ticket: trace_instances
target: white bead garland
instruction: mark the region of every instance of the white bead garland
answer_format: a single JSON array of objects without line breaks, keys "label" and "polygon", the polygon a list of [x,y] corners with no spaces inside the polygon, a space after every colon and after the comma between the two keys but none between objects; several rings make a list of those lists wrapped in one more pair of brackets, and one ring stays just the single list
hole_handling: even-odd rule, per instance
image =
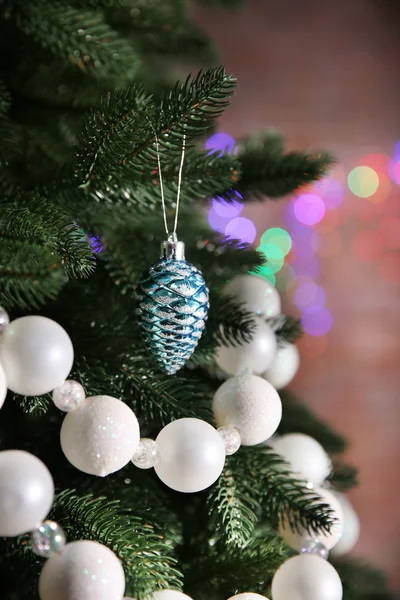
[{"label": "white bead garland", "polygon": [[351,551],[356,544],[358,540],[360,532],[360,522],[358,516],[353,507],[349,499],[343,494],[336,492],[332,492],[337,500],[339,501],[343,512],[343,533],[337,544],[333,548],[331,554],[334,556],[341,556],[346,554]]},{"label": "white bead garland", "polygon": [[41,316],[27,316],[16,319],[8,324],[2,335],[2,342],[0,346],[0,359],[6,374],[8,388],[14,392],[22,395],[31,396],[41,395],[50,392],[61,384],[67,377],[72,367],[74,354],[72,343],[67,333],[59,324],[52,320]]},{"label": "white bead garland", "polygon": [[226,284],[222,290],[222,294],[234,297],[237,302],[243,305],[245,309],[259,316],[270,318],[279,315],[281,308],[281,302],[279,293],[273,285],[268,281],[255,275],[243,274],[233,278],[230,282]]},{"label": "white bead garland", "polygon": [[86,473],[103,477],[119,470],[129,463],[138,445],[140,436],[137,418],[131,409],[123,402],[110,396],[103,395],[99,396],[88,397],[79,409],[66,415],[61,428],[60,438],[62,450],[69,461],[77,468]]},{"label": "white bead garland", "polygon": [[85,400],[86,396],[83,386],[79,382],[72,380],[66,380],[62,385],[54,389],[52,397],[55,405],[61,410],[67,412],[71,412],[79,408]]},{"label": "white bead garland", "polygon": [[272,583],[272,600],[342,600],[343,592],[342,584],[339,575],[332,565],[324,559],[314,555],[304,554],[292,558],[283,563],[275,574]]},{"label": "white bead garland", "polygon": [[242,445],[249,446],[258,444],[266,440],[273,435],[279,425],[282,415],[282,406],[280,398],[277,392],[269,382],[255,375],[246,373],[242,375],[230,378],[221,385],[215,394],[213,400],[213,413],[218,426],[220,427],[235,426],[240,432]]},{"label": "white bead garland", "polygon": [[183,418],[170,423],[163,428],[156,439],[160,452],[160,460],[155,466],[155,470],[159,478],[168,486],[177,491],[188,493],[196,492],[206,489],[216,481],[220,475],[224,466],[225,458],[225,448],[221,437],[215,428],[200,419],[190,418]]},{"label": "white bead garland", "polygon": [[275,452],[281,455],[289,464],[294,475],[317,487],[321,485],[329,475],[332,467],[331,460],[321,445],[311,437],[307,435],[299,433],[291,433],[279,437],[274,441],[272,446]]},{"label": "white bead garland", "polygon": [[35,529],[38,523],[45,519],[52,506],[54,494],[54,485],[50,472],[42,461],[35,456],[27,452],[19,450],[8,450],[0,452],[0,537],[14,537]]},{"label": "white bead garland", "polygon": [[336,519],[329,532],[321,531],[316,532],[310,531],[300,526],[298,530],[292,531],[289,525],[287,517],[283,519],[279,529],[279,533],[289,546],[300,552],[304,543],[309,540],[319,540],[328,550],[332,549],[339,540],[343,532],[344,521],[342,508],[339,502],[331,492],[323,488],[316,488],[315,493],[322,497],[318,503],[325,503],[329,505],[333,512]]},{"label": "white bead garland", "polygon": [[275,334],[269,325],[257,317],[256,323],[256,327],[251,340],[237,345],[222,345],[218,347],[216,357],[216,362],[219,368],[229,375],[237,375],[247,370],[258,375],[266,371],[272,362],[276,353],[277,345]]},{"label": "white bead garland", "polygon": [[299,352],[295,344],[284,343],[278,346],[277,351],[273,360],[268,369],[263,373],[263,377],[273,385],[278,390],[285,388],[290,383],[297,373],[300,363],[300,357]]},{"label": "white bead garland", "polygon": [[125,590],[125,578],[122,566],[118,558],[108,547],[93,541],[82,540],[70,543],[66,545],[62,553],[54,556],[46,561],[42,570],[39,581],[39,594],[41,600],[121,600]]},{"label": "white bead garland", "polygon": [[0,408],[1,408],[6,398],[7,394],[7,387],[6,374],[0,362]]},{"label": "white bead garland", "polygon": [[256,593],[248,592],[246,593],[241,593],[231,597],[227,600],[268,600],[266,597]]}]

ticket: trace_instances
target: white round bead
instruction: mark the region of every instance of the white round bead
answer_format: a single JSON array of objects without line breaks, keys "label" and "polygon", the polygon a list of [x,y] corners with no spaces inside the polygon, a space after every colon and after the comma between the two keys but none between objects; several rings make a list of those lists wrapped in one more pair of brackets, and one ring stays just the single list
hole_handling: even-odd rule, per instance
[{"label": "white round bead", "polygon": [[141,438],[134,454],[131,460],[134,465],[139,468],[143,469],[147,469],[152,468],[158,463],[160,459],[159,448],[157,443],[153,440],[149,438]]},{"label": "white round bead", "polygon": [[316,532],[308,531],[300,526],[298,531],[291,531],[287,517],[284,517],[279,529],[279,533],[289,546],[300,552],[304,544],[310,540],[316,540],[322,543],[327,550],[331,550],[339,540],[343,532],[343,513],[342,508],[339,502],[330,491],[322,488],[319,488],[314,491],[322,498],[319,502],[329,504],[337,520],[333,525],[329,533],[321,531]]},{"label": "white round bead", "polygon": [[125,589],[125,580],[123,568],[117,557],[109,548],[96,542],[87,540],[73,542],[66,545],[62,553],[54,556],[45,562],[39,581],[39,594],[41,600],[121,600]]},{"label": "white round bead", "polygon": [[71,412],[78,409],[85,400],[86,396],[83,386],[79,382],[72,380],[66,380],[62,385],[54,389],[52,397],[56,407],[65,412]]},{"label": "white round bead", "polygon": [[281,301],[279,293],[273,285],[268,281],[255,275],[245,274],[234,277],[230,282],[226,284],[222,290],[222,294],[234,297],[237,302],[243,304],[245,309],[260,316],[270,317],[274,317],[280,314],[281,308]]},{"label": "white round bead", "polygon": [[289,464],[294,475],[300,479],[303,479],[308,482],[317,487],[321,485],[329,475],[332,467],[331,460],[321,445],[314,439],[307,435],[299,433],[290,433],[279,437],[273,444],[274,451],[282,456]]},{"label": "white round bead", "polygon": [[1,364],[0,365],[0,408],[1,408],[4,402],[7,395],[7,386],[6,375],[4,370]]},{"label": "white round bead", "polygon": [[188,493],[196,492],[206,489],[216,481],[220,475],[224,466],[225,456],[225,449],[224,444],[217,430],[203,420],[192,418],[183,418],[167,424],[159,434],[156,440],[159,446],[161,461],[154,467],[158,477],[168,486],[177,491]]},{"label": "white round bead", "polygon": [[344,495],[334,491],[334,495],[341,505],[343,512],[343,518],[344,524],[342,536],[332,550],[332,556],[341,556],[351,551],[358,541],[360,533],[360,521],[349,499]]},{"label": "white round bead", "polygon": [[255,331],[252,338],[248,343],[244,343],[235,346],[231,345],[228,346],[222,345],[218,347],[216,357],[216,362],[219,368],[229,375],[235,375],[247,370],[257,374],[263,373],[270,365],[276,353],[277,346],[275,334],[269,325],[260,319],[257,319]]},{"label": "white round bead", "polygon": [[60,438],[62,450],[69,461],[78,469],[86,473],[103,477],[124,467],[131,459],[138,445],[140,435],[138,421],[132,410],[123,402],[110,396],[102,395],[87,398],[79,409],[67,414],[62,424]]},{"label": "white round bead", "polygon": [[225,449],[225,453],[227,456],[235,454],[239,449],[241,445],[241,436],[239,430],[235,427],[229,426],[227,427],[221,427],[217,430],[223,441]]},{"label": "white round bead", "polygon": [[282,406],[280,398],[277,392],[269,382],[255,375],[245,374],[228,379],[222,384],[214,395],[212,408],[216,422],[219,427],[225,427],[231,425],[237,428],[240,432],[242,445],[250,446],[258,444],[271,437],[276,430],[280,422],[282,414]]},{"label": "white round bead", "polygon": [[0,306],[0,334],[3,333],[3,332],[5,328],[9,323],[10,321],[9,316],[7,312],[4,308]]},{"label": "white round bead", "polygon": [[27,452],[19,450],[9,450],[0,452],[0,537],[14,537],[34,530],[40,522],[44,520],[52,506],[54,494],[54,486],[51,474],[43,462],[33,455]]},{"label": "white round bead", "polygon": [[0,360],[6,373],[8,388],[14,392],[22,395],[33,396],[44,394],[61,385],[68,375],[72,367],[74,354],[71,340],[67,333],[59,324],[52,320],[41,316],[25,316],[12,321],[5,329],[0,347]]},{"label": "white round bead", "polygon": [[181,592],[173,590],[161,590],[155,592],[150,596],[148,600],[193,600],[188,596]]},{"label": "white round bead", "polygon": [[266,597],[256,593],[248,592],[246,593],[241,593],[231,597],[227,600],[268,600]]},{"label": "white round bead", "polygon": [[296,374],[300,364],[300,356],[296,345],[287,343],[281,346],[278,346],[276,354],[269,368],[263,373],[263,377],[273,385],[278,390],[282,389],[290,383]]},{"label": "white round bead", "polygon": [[272,600],[341,600],[343,595],[342,583],[337,572],[331,564],[322,558],[314,555],[300,555],[292,558],[283,563],[274,576],[272,583]]}]

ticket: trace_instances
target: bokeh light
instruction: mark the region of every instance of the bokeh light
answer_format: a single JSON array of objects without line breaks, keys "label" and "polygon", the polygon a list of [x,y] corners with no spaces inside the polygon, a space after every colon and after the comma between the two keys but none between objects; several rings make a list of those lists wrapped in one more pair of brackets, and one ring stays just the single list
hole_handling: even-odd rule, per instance
[{"label": "bokeh light", "polygon": [[357,233],[354,239],[353,244],[355,255],[361,260],[365,262],[372,262],[378,259],[381,255],[383,251],[383,241],[382,236],[379,232],[371,230],[365,230]]},{"label": "bokeh light", "polygon": [[392,252],[388,252],[383,255],[379,261],[378,267],[378,271],[381,278],[385,281],[391,283],[396,283],[400,281],[400,257],[398,253]]},{"label": "bokeh light", "polygon": [[269,281],[272,285],[276,286],[276,278],[274,272],[269,268],[270,267],[266,264],[259,267],[258,267],[257,271],[252,271],[249,273],[257,275]]},{"label": "bokeh light", "polygon": [[284,256],[280,248],[272,244],[262,244],[256,249],[264,255],[266,259],[267,265],[272,272],[275,273],[281,269],[284,263]]},{"label": "bokeh light", "polygon": [[233,200],[230,202],[218,197],[212,200],[212,207],[218,215],[226,219],[231,219],[239,215],[243,209],[243,202],[237,200]]},{"label": "bokeh light", "polygon": [[379,184],[379,177],[375,170],[367,166],[358,166],[351,170],[348,176],[348,185],[353,194],[366,199],[377,191]]},{"label": "bokeh light", "polygon": [[325,212],[325,206],[323,201],[319,195],[306,193],[308,194],[303,194],[296,199],[294,205],[294,214],[299,222],[309,226],[315,225],[323,219]]},{"label": "bokeh light", "polygon": [[373,203],[381,203],[385,201],[388,197],[392,189],[392,183],[390,179],[384,173],[378,172],[377,173],[379,181],[379,185],[375,193],[368,197],[368,200]]},{"label": "bokeh light", "polygon": [[101,241],[99,236],[89,235],[89,242],[92,249],[93,253],[101,253],[103,249],[103,245]]},{"label": "bokeh light", "polygon": [[306,313],[303,313],[301,320],[302,326],[305,332],[312,336],[322,336],[329,332],[332,326],[333,320],[331,314],[328,309],[318,306],[314,306],[309,308]]},{"label": "bokeh light", "polygon": [[221,156],[225,153],[236,153],[235,143],[235,139],[230,135],[226,133],[221,132],[214,134],[207,139],[205,146],[206,150],[209,150],[209,154],[219,151],[217,155]]},{"label": "bokeh light", "polygon": [[391,178],[395,183],[400,185],[400,157],[398,156],[391,161],[390,160],[388,172]]},{"label": "bokeh light", "polygon": [[395,248],[400,248],[400,219],[392,217],[384,220],[380,223],[379,232],[382,236],[384,245],[388,248],[397,249]]},{"label": "bokeh light", "polygon": [[250,244],[254,242],[257,232],[255,225],[250,219],[243,217],[236,217],[228,222],[228,224],[226,225],[224,233],[229,239],[236,240],[240,240],[241,242]]},{"label": "bokeh light", "polygon": [[357,166],[366,166],[372,169],[377,172],[386,173],[388,172],[389,164],[391,160],[390,156],[384,153],[373,153],[365,156],[357,162]]},{"label": "bokeh light", "polygon": [[316,231],[319,233],[325,233],[330,231],[338,225],[339,220],[338,211],[328,211],[325,215],[322,221],[316,225]]},{"label": "bokeh light", "polygon": [[225,229],[232,217],[226,217],[221,216],[215,209],[213,205],[208,212],[208,221],[211,228],[218,232],[223,233],[225,232]]},{"label": "bokeh light", "polygon": [[292,245],[292,240],[290,235],[285,229],[279,228],[270,228],[263,233],[261,237],[260,245],[268,244],[269,245],[273,245],[279,248],[283,256],[287,255],[291,249]]},{"label": "bokeh light", "polygon": [[311,307],[316,306],[322,307],[325,304],[326,298],[325,292],[321,286],[312,281],[310,281],[302,284],[297,288],[294,294],[294,303],[303,311],[307,312]]},{"label": "bokeh light", "polygon": [[314,280],[317,279],[321,271],[321,266],[319,261],[317,257],[313,256],[306,258],[295,256],[291,264],[292,267],[297,276],[307,276]]},{"label": "bokeh light", "polygon": [[317,182],[314,186],[315,192],[321,197],[327,210],[333,210],[337,208],[342,202],[344,198],[344,189],[341,183],[335,179],[329,178],[325,178]]}]

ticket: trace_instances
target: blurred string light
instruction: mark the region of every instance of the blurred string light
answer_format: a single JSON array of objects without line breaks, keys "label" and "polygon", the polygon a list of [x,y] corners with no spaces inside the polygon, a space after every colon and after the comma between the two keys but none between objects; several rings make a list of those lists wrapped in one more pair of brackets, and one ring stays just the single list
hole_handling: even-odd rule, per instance
[{"label": "blurred string light", "polygon": [[377,173],[373,168],[366,166],[357,166],[351,170],[348,176],[348,186],[352,193],[363,198],[367,198],[373,195],[377,191],[379,184],[379,178]]}]

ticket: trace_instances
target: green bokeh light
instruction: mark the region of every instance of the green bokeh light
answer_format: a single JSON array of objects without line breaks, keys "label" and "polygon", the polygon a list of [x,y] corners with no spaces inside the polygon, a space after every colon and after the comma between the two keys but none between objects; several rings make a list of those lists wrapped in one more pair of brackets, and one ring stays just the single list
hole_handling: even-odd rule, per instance
[{"label": "green bokeh light", "polygon": [[263,278],[269,281],[272,285],[276,286],[276,278],[274,273],[266,264],[259,267],[258,267],[257,271],[250,271],[250,274],[258,276]]},{"label": "green bokeh light", "polygon": [[269,243],[260,245],[257,249],[260,252],[266,257],[266,265],[274,274],[281,269],[284,263],[284,256],[282,251],[278,246]]},{"label": "green bokeh light", "polygon": [[262,234],[260,242],[261,246],[266,244],[273,245],[279,248],[284,256],[288,254],[292,246],[292,242],[290,234],[285,230],[281,228],[269,228]]},{"label": "green bokeh light", "polygon": [[372,168],[365,166],[358,166],[351,170],[348,176],[348,185],[352,193],[363,198],[367,198],[373,195],[377,190],[379,186],[379,178],[377,173]]}]

